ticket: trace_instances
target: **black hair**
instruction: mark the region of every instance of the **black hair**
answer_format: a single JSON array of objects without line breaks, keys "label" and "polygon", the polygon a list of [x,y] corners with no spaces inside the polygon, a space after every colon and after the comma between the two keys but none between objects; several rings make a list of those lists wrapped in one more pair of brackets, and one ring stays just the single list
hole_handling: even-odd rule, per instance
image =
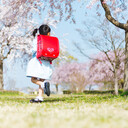
[{"label": "black hair", "polygon": [[51,30],[51,28],[47,25],[44,24],[40,26],[39,29],[39,33],[42,35],[47,35]]},{"label": "black hair", "polygon": [[33,36],[35,37],[38,30],[37,28],[35,29],[34,30],[32,33]]},{"label": "black hair", "polygon": [[38,30],[37,28],[33,30],[35,31],[32,32],[32,34],[35,38],[37,32],[38,32],[39,29],[39,33],[42,35],[47,35],[50,31],[51,33],[51,28],[47,25],[44,24],[40,26]]}]

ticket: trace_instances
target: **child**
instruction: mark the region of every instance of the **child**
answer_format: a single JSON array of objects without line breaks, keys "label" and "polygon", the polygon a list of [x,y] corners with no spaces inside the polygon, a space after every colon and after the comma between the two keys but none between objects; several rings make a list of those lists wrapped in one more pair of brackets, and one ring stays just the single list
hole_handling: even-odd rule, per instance
[{"label": "child", "polygon": [[31,81],[36,84],[39,85],[39,94],[35,99],[31,99],[30,102],[31,103],[41,103],[43,100],[42,96],[43,92],[43,88],[44,86],[44,91],[47,96],[51,95],[50,94],[50,86],[49,82],[45,82],[45,83],[43,82],[47,79],[50,79],[52,74],[52,67],[49,61],[45,60],[41,60],[42,64],[41,65],[39,61],[36,57],[37,45],[37,34],[39,30],[39,34],[44,35],[50,36],[50,32],[51,30],[49,26],[44,24],[39,27],[39,29],[36,29],[34,30],[32,35],[34,36],[33,45],[33,57],[29,62],[27,68],[27,75],[25,76],[30,77],[31,77]]}]

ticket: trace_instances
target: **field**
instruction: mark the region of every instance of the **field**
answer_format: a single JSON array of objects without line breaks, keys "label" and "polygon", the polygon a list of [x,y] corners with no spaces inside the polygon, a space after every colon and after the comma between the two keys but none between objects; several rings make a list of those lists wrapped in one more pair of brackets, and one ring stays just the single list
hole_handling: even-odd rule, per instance
[{"label": "field", "polygon": [[84,95],[86,94],[80,95],[51,95],[50,97],[44,96],[44,103],[34,104],[29,103],[29,100],[36,96],[14,93],[13,94],[7,93],[0,93],[0,128],[128,128],[128,99],[127,97],[115,96],[108,94],[110,95]]}]

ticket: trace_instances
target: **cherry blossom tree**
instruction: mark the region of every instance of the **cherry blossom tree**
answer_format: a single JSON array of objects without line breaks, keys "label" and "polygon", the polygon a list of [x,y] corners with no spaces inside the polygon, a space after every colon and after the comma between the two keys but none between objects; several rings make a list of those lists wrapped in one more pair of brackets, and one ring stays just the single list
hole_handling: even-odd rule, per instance
[{"label": "cherry blossom tree", "polygon": [[[84,42],[86,41],[86,45],[87,44],[92,47],[96,49],[105,55],[106,55],[106,57],[110,63],[113,69],[113,72],[115,77],[113,78],[114,80],[115,94],[118,95],[118,85],[117,72],[119,69],[119,65],[121,64],[120,59],[122,57],[124,57],[124,51],[123,53],[124,45],[124,41],[122,37],[122,35],[125,33],[123,33],[116,28],[111,25],[108,21],[104,22],[100,21],[102,20],[100,19],[104,17],[99,16],[96,21],[96,18],[95,21],[97,22],[96,25],[94,23],[93,25],[85,21],[82,29],[77,29],[77,30],[81,36]],[[82,54],[86,56],[84,52],[80,46],[81,45],[76,44],[75,45]],[[95,58],[92,56],[88,57],[96,61],[101,61],[101,59]],[[110,53],[110,51],[113,51],[115,60],[113,60],[113,58]],[[123,58],[122,61],[124,62]],[[122,34],[120,34],[121,32]]]},{"label": "cherry blossom tree", "polygon": [[[89,64],[89,76],[90,84],[106,84],[104,83],[114,84],[115,92],[115,94],[118,94],[117,88],[118,90],[118,84],[119,80],[123,79],[124,73],[124,61],[123,61],[125,57],[123,53],[122,55],[123,50],[122,48],[122,52],[120,51],[119,53],[117,50],[118,56],[118,64],[115,60],[117,59],[115,59],[116,57],[114,52],[112,51],[108,53],[109,58],[107,57],[105,53],[101,52],[94,57],[96,59],[94,60],[92,60]],[[108,59],[111,58],[111,61]],[[97,61],[98,58],[99,61]]]},{"label": "cherry blossom tree", "polygon": [[21,57],[26,54],[31,55],[31,43],[32,39],[30,35],[32,30],[39,24],[35,22],[34,17],[35,16],[40,16],[44,14],[46,14],[46,20],[44,20],[44,22],[53,26],[64,18],[64,20],[70,20],[71,22],[75,22],[74,18],[71,16],[73,12],[72,7],[74,0],[69,1],[69,0],[64,1],[64,0],[59,1],[55,0],[43,0],[45,1],[39,0],[1,0],[0,3],[0,16],[1,14],[0,21],[0,29],[1,33],[0,34],[1,38],[0,45],[0,89],[4,88],[3,87],[3,62],[6,58],[10,57],[10,60],[14,59],[14,57]]},{"label": "cherry blossom tree", "polygon": [[[69,55],[71,54],[66,51],[65,52],[63,47],[60,47],[60,52],[59,57],[55,60],[53,62],[55,69],[57,69],[57,67],[65,63],[77,62],[77,58],[73,57],[75,56]],[[58,87],[59,85],[56,81],[55,83],[53,81],[55,80],[51,81],[55,84],[56,89],[56,92],[58,92]],[[56,74],[56,71],[55,72]],[[54,73],[53,72],[53,74],[54,74]]]},{"label": "cherry blossom tree", "polygon": [[86,64],[82,63],[74,62],[70,63],[65,63],[56,67],[53,73],[52,79],[52,83],[55,84],[59,84],[63,85],[64,84],[69,85],[70,88],[72,92],[81,92],[86,88],[84,87],[88,84],[88,80],[87,76],[88,77],[87,73],[88,73],[87,69]]},{"label": "cherry blossom tree", "polygon": [[[45,10],[47,15],[47,19],[48,19],[48,17],[54,18],[57,17],[57,20],[54,21],[55,24],[58,20],[61,21],[62,19],[69,20],[75,23],[75,20],[73,16],[73,12],[75,9],[73,11],[73,4],[75,0],[59,0],[61,1],[53,0],[43,0],[45,1],[37,0],[2,0],[0,4],[0,15],[1,13],[0,22],[0,27],[2,31],[3,27],[7,27],[9,29],[14,27],[14,26],[18,28],[16,30],[20,31],[20,34],[16,34],[19,33],[13,30],[15,29],[12,29],[13,34],[10,36],[8,36],[9,38],[12,36],[13,37],[17,37],[17,35],[23,36],[24,34],[28,39],[27,33],[31,33],[30,32],[35,24],[33,20],[32,20],[35,15],[41,15]],[[128,48],[127,46],[128,42],[128,22],[124,23],[121,23],[122,21],[119,22],[117,18],[114,18],[115,14],[121,13],[122,12],[120,11],[125,12],[126,9],[128,4],[124,4],[119,7],[119,2],[115,0],[98,0],[100,1],[102,6],[105,11],[105,15],[108,20],[113,24],[118,27],[124,30],[125,30],[125,43],[126,41],[125,52],[126,57],[125,60],[125,86],[124,87],[125,91],[128,87],[128,60],[128,52],[127,54]],[[92,7],[93,4],[99,1],[97,0],[92,0],[88,7],[88,8]],[[3,66],[3,61],[1,58],[0,64],[1,70]],[[8,48],[9,54],[11,53],[10,50],[10,44],[5,46],[9,47]],[[124,20],[127,18],[125,14],[125,18],[121,15],[124,19]],[[3,53],[3,47],[1,48],[2,52],[1,53]],[[47,23],[48,22],[52,21],[51,20],[47,20]],[[5,43],[6,42],[8,44],[6,39]],[[2,73],[2,69],[0,72]],[[3,41],[1,44],[0,45],[2,45]],[[81,2],[83,3],[84,2],[80,1]],[[28,50],[27,50],[25,51],[30,51]],[[21,33],[22,30],[22,35]],[[15,48],[14,46],[13,49]],[[2,54],[0,55],[3,56]],[[1,86],[2,88],[2,83]]]},{"label": "cherry blossom tree", "polygon": [[[126,14],[128,13],[124,12],[127,10],[128,2],[128,1],[124,0],[124,1],[119,0],[121,1],[113,0],[91,0],[90,4],[89,4],[88,8],[91,8],[94,4],[95,3],[99,1],[100,1],[101,5],[105,12],[105,15],[108,20],[109,21],[114,25],[119,28],[124,30],[125,32],[125,65],[124,68],[125,66],[124,70],[125,68],[124,73],[124,91],[128,89],[128,22],[127,18],[128,18]],[[121,18],[117,18],[116,15],[117,14],[121,16]],[[121,22],[124,21],[124,23]]]}]

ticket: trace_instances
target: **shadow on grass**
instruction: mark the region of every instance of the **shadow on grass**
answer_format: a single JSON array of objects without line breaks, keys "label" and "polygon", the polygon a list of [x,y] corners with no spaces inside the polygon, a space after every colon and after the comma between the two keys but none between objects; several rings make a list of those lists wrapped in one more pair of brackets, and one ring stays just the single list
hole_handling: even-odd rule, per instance
[{"label": "shadow on grass", "polygon": [[57,98],[46,98],[44,99],[44,103],[49,102],[63,102],[70,103],[79,102],[94,103],[98,103],[108,101],[110,101],[116,98],[117,97],[113,95],[105,96],[92,96],[94,95],[90,96],[83,95],[79,96],[73,96],[63,97],[59,98],[61,97]]}]

